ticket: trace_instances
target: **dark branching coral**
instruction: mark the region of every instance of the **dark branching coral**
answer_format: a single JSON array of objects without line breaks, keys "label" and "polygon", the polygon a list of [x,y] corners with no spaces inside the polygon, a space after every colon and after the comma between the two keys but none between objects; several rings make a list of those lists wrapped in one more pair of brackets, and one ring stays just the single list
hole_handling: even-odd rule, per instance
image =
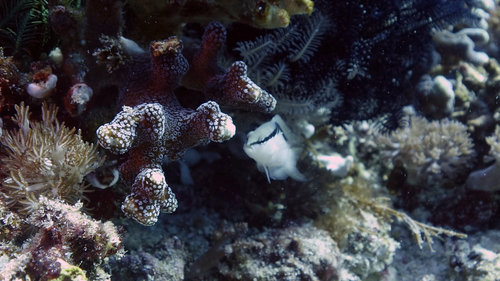
[{"label": "dark branching coral", "polygon": [[22,104],[16,107],[17,113],[13,119],[14,123],[18,125],[19,129],[5,132],[0,141],[4,145],[8,156],[3,158],[3,170],[8,176],[2,181],[1,194],[8,205],[24,213],[31,213],[38,205],[38,197],[42,195],[51,198],[61,198],[70,203],[74,203],[81,199],[85,199],[86,185],[82,183],[85,175],[97,168],[101,163],[94,146],[83,141],[80,134],[75,128],[70,129],[59,122],[56,118],[57,109],[54,105],[48,106],[44,103],[42,110],[42,122],[31,121],[29,109]]},{"label": "dark branching coral", "polygon": [[[226,32],[220,23],[211,23],[206,29],[201,47],[191,59],[190,64],[182,53],[182,42],[176,37],[171,37],[166,40],[151,42],[150,54],[136,57],[132,65],[128,70],[120,99],[123,108],[112,122],[102,125],[97,132],[100,144],[105,148],[116,154],[129,153],[129,158],[120,168],[121,175],[127,185],[132,187],[132,191],[123,204],[122,209],[126,215],[145,225],[152,225],[156,223],[160,211],[171,213],[176,210],[177,204],[175,197],[166,182],[161,166],[164,155],[171,161],[176,160],[182,157],[186,149],[212,141],[221,142],[230,139],[235,134],[235,127],[230,116],[220,111],[219,104],[224,106],[269,112],[275,108],[276,100],[265,91],[261,89],[246,76],[246,65],[242,62],[236,62],[226,71],[217,65],[217,53],[225,41]],[[203,90],[209,101],[202,104],[195,110],[184,108],[177,99],[173,91],[181,84],[192,89]]]},{"label": "dark branching coral", "polygon": [[[311,17],[300,16],[298,20],[294,19],[288,28],[262,36],[253,41],[239,43],[238,49],[251,67],[251,74],[260,78],[259,82],[278,98],[279,104],[286,105],[283,113],[300,114],[309,112],[323,106],[336,108],[332,111],[332,123],[337,124],[347,120],[365,120],[386,114],[386,125],[389,129],[398,127],[401,107],[408,103],[407,95],[412,83],[432,66],[432,32],[460,22],[475,23],[469,1],[421,0],[335,1],[315,0],[315,11]],[[282,87],[283,82],[287,82],[286,87]],[[343,100],[342,107],[337,106]]]}]

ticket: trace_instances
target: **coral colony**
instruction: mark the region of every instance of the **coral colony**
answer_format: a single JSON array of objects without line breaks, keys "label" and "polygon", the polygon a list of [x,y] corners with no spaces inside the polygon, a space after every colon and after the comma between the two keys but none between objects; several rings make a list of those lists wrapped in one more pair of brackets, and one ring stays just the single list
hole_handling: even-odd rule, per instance
[{"label": "coral colony", "polygon": [[[220,23],[212,23],[206,29],[200,49],[193,57],[193,68],[189,70],[188,62],[182,54],[182,44],[178,38],[172,37],[166,40],[151,43],[150,52],[151,62],[131,69],[131,73],[142,73],[139,79],[131,79],[125,84],[121,100],[124,107],[111,123],[105,124],[98,129],[97,134],[101,145],[114,153],[122,154],[129,151],[129,159],[121,166],[120,171],[127,185],[132,186],[132,191],[123,204],[122,209],[127,215],[146,225],[155,224],[160,211],[171,213],[177,208],[177,202],[165,179],[161,167],[164,155],[171,161],[180,159],[188,148],[206,143],[210,141],[223,142],[234,136],[236,129],[230,116],[221,112],[216,101],[224,106],[269,112],[274,109],[276,102],[274,98],[261,89],[246,76],[246,64],[236,61],[225,73],[217,64],[217,53],[225,40],[225,30]],[[208,98],[213,100],[202,104],[195,110],[183,108],[177,100],[173,92],[182,80],[185,86],[203,90]]]},{"label": "coral colony", "polygon": [[88,192],[88,187],[83,183],[84,177],[102,164],[95,147],[82,140],[80,131],[76,132],[76,128],[70,129],[56,119],[57,108],[43,104],[42,111],[42,122],[34,122],[30,120],[31,111],[23,103],[15,108],[17,113],[13,119],[20,129],[5,132],[1,140],[3,145],[8,148],[7,157],[3,158],[3,170],[8,176],[3,180],[2,185],[5,197],[5,203],[25,213],[30,213],[36,209],[40,195],[50,198],[61,198],[70,203],[75,203],[86,196],[84,192]]},{"label": "coral colony", "polygon": [[500,48],[500,11],[497,0],[168,0],[89,0],[85,1],[1,0],[0,11],[0,280],[481,280],[500,280],[499,216],[500,124]]}]

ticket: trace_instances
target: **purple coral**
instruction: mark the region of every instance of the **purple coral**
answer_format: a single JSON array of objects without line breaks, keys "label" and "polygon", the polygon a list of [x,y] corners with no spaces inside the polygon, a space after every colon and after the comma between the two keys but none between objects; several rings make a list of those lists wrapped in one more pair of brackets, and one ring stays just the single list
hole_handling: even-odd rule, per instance
[{"label": "purple coral", "polygon": [[[276,101],[271,95],[261,89],[246,76],[246,64],[238,62],[226,72],[216,64],[216,55],[225,40],[225,31],[220,23],[211,23],[204,34],[202,46],[192,59],[193,68],[188,72],[189,67],[188,60],[181,54],[183,47],[181,41],[174,36],[162,41],[155,41],[150,45],[150,57],[138,57],[130,69],[120,99],[123,109],[116,116],[112,122],[102,125],[97,131],[100,144],[105,148],[116,154],[129,153],[129,158],[120,168],[121,175],[127,185],[131,187],[131,193],[122,205],[122,209],[126,215],[145,225],[152,225],[156,223],[160,211],[171,213],[177,208],[177,200],[166,182],[161,166],[163,157],[167,156],[170,161],[179,159],[183,156],[186,149],[213,141],[222,142],[231,138],[235,133],[235,127],[230,116],[220,111],[219,105],[214,101],[220,101],[225,106],[270,112],[275,108]],[[181,79],[184,86],[194,89],[204,90],[207,98],[214,100],[203,103],[195,110],[184,108],[177,99],[173,90],[179,86]]]}]

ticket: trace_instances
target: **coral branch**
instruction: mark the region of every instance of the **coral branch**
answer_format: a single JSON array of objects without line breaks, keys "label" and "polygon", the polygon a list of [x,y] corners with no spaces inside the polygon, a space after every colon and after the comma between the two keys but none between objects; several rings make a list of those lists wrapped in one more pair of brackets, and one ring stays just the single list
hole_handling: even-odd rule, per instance
[{"label": "coral branch", "polygon": [[[261,89],[246,76],[246,64],[237,61],[226,73],[217,63],[217,53],[224,42],[226,32],[220,23],[212,23],[207,27],[201,48],[194,54],[189,72],[188,60],[182,54],[182,42],[175,36],[162,41],[151,42],[149,59],[140,55],[128,70],[120,99],[124,109],[116,115],[112,122],[102,125],[97,131],[100,144],[105,148],[116,154],[129,153],[129,158],[120,168],[121,175],[127,185],[131,187],[131,193],[122,205],[122,209],[126,215],[145,225],[152,225],[156,223],[160,211],[169,213],[175,211],[177,204],[175,196],[167,184],[160,165],[166,155],[169,161],[180,159],[188,148],[209,143],[210,141],[221,142],[228,140],[234,135],[236,130],[231,117],[220,110],[218,102],[227,107],[250,109],[268,112],[274,109],[276,101],[271,95]],[[181,78],[185,86],[204,91],[207,98],[216,101],[207,101],[194,110],[182,107],[173,92],[179,85]]]},{"label": "coral branch", "polygon": [[208,83],[206,91],[205,91],[207,98],[212,99],[218,102],[222,105],[230,105],[231,107],[249,110],[255,110],[267,112],[271,112],[276,107],[276,101],[274,97],[255,84],[247,75],[247,67],[245,63],[241,61],[237,61],[230,67],[225,75],[217,76]]},{"label": "coral branch", "polygon": [[145,169],[140,172],[132,186],[132,192],[125,200],[122,206],[122,210],[127,216],[132,217],[142,224],[147,225],[152,225],[156,223],[160,210],[167,213],[171,213],[175,211],[177,207],[177,200],[166,182],[165,178],[161,169],[155,168],[157,169]]},{"label": "coral branch", "polygon": [[224,73],[224,69],[217,64],[217,55],[226,40],[226,32],[223,26],[219,22],[215,22],[208,25],[202,39],[202,45],[194,57],[189,70],[182,80],[182,84],[187,87],[198,90],[203,90],[207,84],[213,77]]}]

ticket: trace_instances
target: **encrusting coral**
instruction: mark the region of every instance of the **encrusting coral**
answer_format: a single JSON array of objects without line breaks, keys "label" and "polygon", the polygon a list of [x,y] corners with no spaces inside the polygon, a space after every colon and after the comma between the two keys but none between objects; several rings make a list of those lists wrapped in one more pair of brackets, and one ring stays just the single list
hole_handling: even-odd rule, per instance
[{"label": "encrusting coral", "polygon": [[72,204],[81,199],[85,199],[86,185],[82,183],[85,176],[101,165],[101,161],[94,146],[83,141],[79,131],[74,128],[70,129],[56,119],[57,109],[54,105],[42,104],[42,122],[31,121],[29,107],[22,104],[15,107],[17,114],[12,118],[13,122],[19,126],[19,130],[6,131],[0,141],[6,148],[7,156],[2,159],[4,172],[8,175],[2,182],[1,194],[7,204],[23,213],[30,213],[38,204],[38,197],[42,195],[52,199],[61,198],[67,202]]},{"label": "encrusting coral", "polygon": [[[2,254],[0,258],[0,280],[21,280],[16,278],[24,277],[22,280],[59,280],[109,280],[109,276],[100,266],[104,263],[106,258],[116,254],[121,257],[122,240],[117,227],[110,222],[103,222],[94,220],[87,215],[81,213],[82,203],[80,202],[72,206],[58,199],[49,199],[40,195],[38,205],[26,219],[20,221],[17,236],[0,236],[0,244],[2,248]],[[16,218],[14,213],[5,209],[3,203],[0,199],[0,220],[5,224],[7,218]],[[19,240],[27,229],[37,232],[29,239],[25,239],[22,246],[12,242]]]},{"label": "encrusting coral", "polygon": [[[268,112],[274,109],[277,100],[261,89],[246,76],[246,65],[242,62],[236,62],[225,72],[217,63],[217,53],[225,41],[226,32],[220,23],[210,23],[203,36],[202,45],[189,64],[181,52],[183,48],[181,41],[174,36],[162,41],[152,41],[150,48],[150,58],[145,56],[136,58],[128,74],[129,80],[124,85],[120,99],[123,109],[116,116],[112,122],[102,125],[97,131],[100,144],[105,148],[116,154],[129,153],[129,158],[120,168],[121,175],[127,185],[131,186],[132,192],[124,201],[122,209],[126,215],[145,225],[152,225],[156,223],[160,210],[169,213],[175,211],[177,204],[175,196],[167,185],[161,166],[164,155],[171,161],[176,160],[182,157],[186,149],[212,141],[221,142],[230,139],[235,133],[235,127],[230,116],[220,111],[219,104],[223,106]],[[209,101],[202,104],[195,110],[184,108],[177,99],[173,90],[178,87],[182,78],[182,85],[192,89],[203,90]]]},{"label": "encrusting coral", "polygon": [[311,280],[317,281],[322,280],[360,280],[344,268],[342,263],[343,257],[336,243],[327,232],[311,227],[290,227],[283,229],[271,229],[254,236],[238,239],[223,248],[226,256],[218,263],[219,273],[227,280]]}]

